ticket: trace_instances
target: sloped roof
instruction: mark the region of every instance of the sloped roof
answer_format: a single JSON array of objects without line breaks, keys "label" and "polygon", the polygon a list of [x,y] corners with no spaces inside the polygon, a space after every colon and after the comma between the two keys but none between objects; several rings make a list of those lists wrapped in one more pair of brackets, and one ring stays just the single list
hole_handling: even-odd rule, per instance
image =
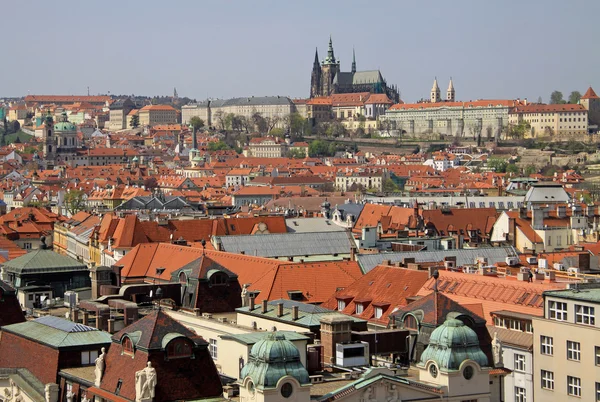
[{"label": "sloped roof", "polygon": [[[480,303],[485,313],[484,317],[488,323],[492,324],[491,311],[506,310],[530,314],[538,316],[543,314],[543,291],[564,288],[564,284],[554,283],[530,283],[510,279],[454,272],[442,270],[439,273],[438,290],[459,304],[469,304]],[[418,295],[425,296],[433,291],[435,279],[430,278],[419,291]]]},{"label": "sloped roof", "polygon": [[346,232],[315,232],[313,233],[291,233],[243,235],[233,237],[227,236],[216,236],[216,242],[220,242],[224,251],[235,253],[247,253],[245,254],[266,257],[284,257],[341,254],[349,254],[353,245],[353,242]]},{"label": "sloped roof", "polygon": [[133,338],[138,340],[134,343],[135,349],[150,350],[159,350],[163,348],[163,339],[170,334],[177,334],[189,338],[197,345],[207,345],[206,341],[201,337],[196,334],[161,310],[155,310],[146,316],[123,329],[112,336],[112,341],[119,343],[124,335],[138,333]]},{"label": "sloped roof", "polygon": [[433,292],[428,295],[421,298],[413,302],[391,314],[391,315],[397,318],[397,322],[400,322],[407,313],[412,312],[419,312],[420,316],[420,322],[432,325],[436,327],[442,324],[447,318],[448,314],[453,313],[464,314],[473,318],[475,322],[484,323],[486,320],[473,311],[454,301],[440,292]]},{"label": "sloped roof", "polygon": [[47,345],[54,348],[64,348],[81,346],[108,345],[111,341],[110,334],[92,327],[74,323],[68,320],[62,318],[50,316],[45,316],[34,320],[6,326],[1,329],[4,331],[9,332],[31,340],[35,342]]},{"label": "sloped roof", "polygon": [[[254,310],[250,310],[250,306],[237,308],[236,311],[245,314],[256,315],[280,321],[289,322],[290,324],[307,327],[315,326],[319,328],[321,319],[326,316],[337,316],[350,319],[355,322],[365,322],[361,318],[347,317],[333,310],[325,309],[321,307],[313,311],[299,310],[298,315],[298,319],[293,320],[292,313],[292,307],[296,305],[300,306],[303,303],[292,302],[284,300],[274,300],[269,302],[268,303],[267,312],[262,314],[262,307],[257,305],[255,306]],[[279,317],[278,315],[277,306],[280,303],[284,303],[283,308],[283,315]]]},{"label": "sloped roof", "polygon": [[585,94],[580,98],[582,99],[597,99],[599,98],[594,91],[590,85]]},{"label": "sloped roof", "polygon": [[87,270],[86,266],[73,258],[56,253],[50,250],[38,249],[19,257],[4,263],[2,266],[10,272],[22,274],[59,272],[70,271],[80,271]]},{"label": "sloped roof", "polygon": [[[321,306],[326,308],[337,309],[337,300],[346,300],[346,305],[342,313],[367,320],[378,321],[387,323],[389,314],[397,307],[404,306],[408,303],[407,298],[415,295],[428,279],[428,272],[381,265],[377,267],[353,283],[338,291]],[[375,318],[375,306],[383,309],[381,318]],[[363,313],[356,314],[356,303],[363,303]]]},{"label": "sloped roof", "polygon": [[499,262],[505,262],[507,256],[516,256],[516,250],[512,247],[481,247],[474,249],[462,249],[442,250],[411,252],[413,251],[403,252],[396,252],[359,255],[357,259],[364,273],[368,272],[381,263],[386,260],[393,262],[400,262],[405,258],[414,258],[416,263],[429,262],[443,262],[445,257],[455,256],[457,260],[457,266],[462,266],[474,263],[476,258],[480,257],[484,257],[488,259],[488,264],[493,265]]}]

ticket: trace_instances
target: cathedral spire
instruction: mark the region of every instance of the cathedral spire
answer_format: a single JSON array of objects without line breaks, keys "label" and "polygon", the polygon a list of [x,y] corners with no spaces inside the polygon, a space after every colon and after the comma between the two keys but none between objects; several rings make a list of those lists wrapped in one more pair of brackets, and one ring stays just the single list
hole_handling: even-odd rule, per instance
[{"label": "cathedral spire", "polygon": [[438,85],[437,78],[436,76],[435,78],[431,89],[430,102],[433,103],[440,102],[441,98],[440,90]]},{"label": "cathedral spire", "polygon": [[447,91],[446,100],[449,101],[454,102],[455,100],[455,89],[454,89],[452,77],[450,77],[450,79]]},{"label": "cathedral spire", "polygon": [[352,67],[351,71],[352,73],[356,73],[356,66],[355,51],[353,47],[353,56]]},{"label": "cathedral spire", "polygon": [[330,38],[328,48],[327,56],[324,63],[327,64],[336,64],[336,60],[334,54],[331,35],[330,34]]},{"label": "cathedral spire", "polygon": [[319,61],[318,52],[318,48],[316,48],[315,51],[315,55],[314,66],[319,66],[320,62]]}]

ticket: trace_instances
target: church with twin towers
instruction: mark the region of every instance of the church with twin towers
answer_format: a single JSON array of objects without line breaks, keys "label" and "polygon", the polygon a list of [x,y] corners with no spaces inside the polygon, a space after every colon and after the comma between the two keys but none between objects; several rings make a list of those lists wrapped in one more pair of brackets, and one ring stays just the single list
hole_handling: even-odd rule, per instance
[{"label": "church with twin towers", "polygon": [[311,79],[310,98],[326,96],[343,93],[365,93],[363,92],[386,94],[393,103],[398,103],[400,100],[399,92],[396,85],[389,85],[383,77],[379,70],[373,70],[357,71],[356,57],[353,50],[353,58],[350,72],[340,72],[340,61],[335,56],[331,37],[330,37],[327,54],[324,60],[320,61],[317,48],[315,53],[315,57],[311,74]]}]

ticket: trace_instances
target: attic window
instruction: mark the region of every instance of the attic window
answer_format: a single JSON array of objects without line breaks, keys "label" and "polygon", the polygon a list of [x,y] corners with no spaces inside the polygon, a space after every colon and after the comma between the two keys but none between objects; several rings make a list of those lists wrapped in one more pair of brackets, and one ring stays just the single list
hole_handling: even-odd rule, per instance
[{"label": "attic window", "polygon": [[189,341],[179,338],[181,339],[176,339],[170,342],[167,347],[167,357],[170,359],[190,357],[192,354],[192,348]]},{"label": "attic window", "polygon": [[130,338],[126,336],[123,340],[122,343],[122,354],[130,355],[133,356],[134,354],[134,350],[133,343]]},{"label": "attic window", "polygon": [[226,274],[222,273],[214,273],[210,278],[210,285],[213,286],[221,286],[226,285],[228,281],[228,277]]},{"label": "attic window", "polygon": [[418,324],[416,318],[412,315],[408,315],[404,318],[403,325],[405,329],[418,330]]},{"label": "attic window", "polygon": [[120,392],[122,385],[123,382],[122,379],[119,379],[117,383],[115,391],[115,395],[119,395],[120,393]]},{"label": "attic window", "polygon": [[302,301],[304,297],[303,298],[303,293],[300,291],[288,291],[288,298],[289,296],[290,300],[297,301]]}]

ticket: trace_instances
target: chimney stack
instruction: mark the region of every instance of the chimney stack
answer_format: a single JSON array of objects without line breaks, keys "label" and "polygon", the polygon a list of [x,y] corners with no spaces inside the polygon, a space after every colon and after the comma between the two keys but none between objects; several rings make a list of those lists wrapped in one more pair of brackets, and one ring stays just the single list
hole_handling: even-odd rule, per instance
[{"label": "chimney stack", "polygon": [[283,303],[278,303],[277,306],[277,317],[282,317],[283,315]]},{"label": "chimney stack", "polygon": [[266,299],[262,301],[262,314],[265,314],[267,312],[268,306],[268,299],[267,301]]},{"label": "chimney stack", "polygon": [[250,297],[249,300],[249,310],[252,311],[254,310],[255,306],[255,299],[254,297]]},{"label": "chimney stack", "polygon": [[294,321],[298,320],[299,306],[293,306],[292,309],[292,320]]},{"label": "chimney stack", "polygon": [[112,334],[116,331],[114,329],[115,325],[115,320],[113,318],[109,318],[111,319],[108,319],[108,332]]}]

